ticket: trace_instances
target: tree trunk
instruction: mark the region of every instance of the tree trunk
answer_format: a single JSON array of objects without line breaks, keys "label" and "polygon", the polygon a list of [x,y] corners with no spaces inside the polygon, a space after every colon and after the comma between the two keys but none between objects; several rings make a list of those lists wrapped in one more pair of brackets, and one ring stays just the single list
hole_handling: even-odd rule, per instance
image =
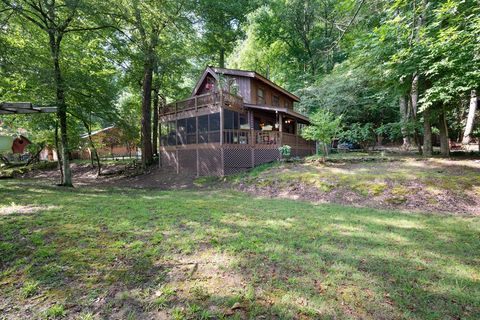
[{"label": "tree trunk", "polygon": [[427,108],[423,113],[424,120],[423,125],[424,132],[423,137],[423,155],[426,157],[431,157],[432,155],[433,150],[432,143],[432,131],[430,119],[430,112]]},{"label": "tree trunk", "polygon": [[153,133],[152,137],[153,151],[154,155],[158,155],[158,138],[159,118],[159,105],[160,101],[159,96],[159,92],[158,88],[153,89],[154,94],[153,103],[154,107],[153,114]]},{"label": "tree trunk", "polygon": [[473,130],[475,118],[475,116],[478,104],[478,99],[477,95],[476,90],[471,90],[471,95],[467,120],[463,137],[462,143],[465,144],[469,144],[471,140],[471,135]]},{"label": "tree trunk", "polygon": [[410,146],[410,140],[408,135],[408,131],[406,127],[406,125],[408,121],[407,100],[406,96],[404,95],[400,97],[399,102],[400,111],[402,124],[401,130],[403,139],[403,143],[402,147],[406,150],[408,150]]},{"label": "tree trunk", "polygon": [[219,67],[221,68],[225,68],[225,50],[226,49],[222,48],[220,50]]},{"label": "tree trunk", "polygon": [[[100,176],[101,174],[101,165],[98,153],[92,138],[91,135],[91,126],[86,123],[88,122],[84,121],[83,122],[83,123],[87,131],[90,145],[93,151],[93,155],[97,163],[97,176]],[[92,167],[93,165],[93,158],[91,155],[92,161]]]},{"label": "tree trunk", "polygon": [[411,92],[410,96],[411,98],[411,106],[412,114],[413,118],[416,118],[417,114],[418,107],[419,87],[419,75],[415,74],[412,81]]},{"label": "tree trunk", "polygon": [[54,137],[55,147],[57,151],[57,158],[58,168],[60,172],[60,179],[59,184],[62,184],[63,180],[63,173],[61,151],[60,152],[58,129],[58,122],[55,122],[55,126]]},{"label": "tree trunk", "polygon": [[57,114],[60,124],[60,135],[62,160],[61,160],[63,172],[63,177],[61,185],[69,187],[72,187],[72,176],[70,168],[67,129],[67,106],[65,100],[64,86],[59,60],[60,51],[61,35],[56,36],[54,32],[50,32],[49,35],[51,55],[52,55],[54,71],[54,75],[56,94]]},{"label": "tree trunk", "polygon": [[148,59],[144,65],[143,89],[142,102],[142,126],[141,130],[142,136],[142,164],[144,169],[149,166],[153,163],[152,143],[151,122],[151,96],[152,88],[153,66],[151,59]]},{"label": "tree trunk", "polygon": [[441,112],[439,116],[439,127],[440,143],[441,155],[445,157],[449,157],[449,144],[448,129],[446,121],[445,112],[446,111],[442,108]]}]

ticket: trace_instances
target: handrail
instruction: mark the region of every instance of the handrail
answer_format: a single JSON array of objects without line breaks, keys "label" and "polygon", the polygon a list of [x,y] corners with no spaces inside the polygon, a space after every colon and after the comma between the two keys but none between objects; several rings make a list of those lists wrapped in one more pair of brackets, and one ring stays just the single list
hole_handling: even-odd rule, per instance
[{"label": "handrail", "polygon": [[249,144],[250,135],[251,131],[250,129],[224,129],[223,132],[223,140],[224,144],[240,144],[245,145]]},{"label": "handrail", "polygon": [[213,105],[217,103],[221,103],[223,105],[231,106],[235,108],[241,108],[243,105],[243,98],[239,96],[232,94],[228,92],[210,92],[203,94],[199,95],[167,104],[161,111],[161,115],[162,114],[172,113],[189,109],[195,109],[209,105]]},{"label": "handrail", "polygon": [[281,143],[280,142],[280,132],[278,131],[262,131],[256,130],[254,131],[255,137],[255,144],[273,145]]}]

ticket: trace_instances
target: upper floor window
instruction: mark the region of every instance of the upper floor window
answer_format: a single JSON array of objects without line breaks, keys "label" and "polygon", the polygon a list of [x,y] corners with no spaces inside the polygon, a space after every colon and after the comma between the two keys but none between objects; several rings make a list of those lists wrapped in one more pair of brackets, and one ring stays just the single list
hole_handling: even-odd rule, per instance
[{"label": "upper floor window", "polygon": [[265,94],[264,89],[260,88],[258,88],[257,91],[257,104],[265,104]]},{"label": "upper floor window", "polygon": [[285,104],[284,102],[285,108],[292,108],[292,104],[289,100],[285,100]]},{"label": "upper floor window", "polygon": [[215,79],[210,77],[207,77],[206,81],[205,90],[208,91],[212,91],[214,89],[215,85]]},{"label": "upper floor window", "polygon": [[273,94],[272,101],[272,105],[275,106],[279,107],[280,105],[280,100],[278,96],[274,95]]}]

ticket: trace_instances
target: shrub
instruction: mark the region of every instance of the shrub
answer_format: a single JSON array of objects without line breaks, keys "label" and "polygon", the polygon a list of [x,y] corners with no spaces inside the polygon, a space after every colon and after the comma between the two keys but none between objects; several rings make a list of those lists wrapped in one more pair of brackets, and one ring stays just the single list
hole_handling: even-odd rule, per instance
[{"label": "shrub", "polygon": [[278,149],[282,157],[288,159],[291,155],[291,147],[288,145],[284,145],[278,148]]}]

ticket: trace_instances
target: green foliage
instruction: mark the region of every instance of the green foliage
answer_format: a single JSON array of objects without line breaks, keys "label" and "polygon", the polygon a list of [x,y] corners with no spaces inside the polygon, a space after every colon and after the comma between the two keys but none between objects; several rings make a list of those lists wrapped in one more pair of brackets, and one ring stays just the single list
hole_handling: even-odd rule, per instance
[{"label": "green foliage", "polygon": [[291,155],[291,147],[288,145],[284,145],[278,148],[280,153],[283,159],[284,158],[289,158]]},{"label": "green foliage", "polygon": [[47,319],[58,319],[64,317],[66,313],[63,305],[57,304],[46,310],[45,315]]},{"label": "green foliage", "polygon": [[311,124],[303,129],[301,133],[302,137],[308,140],[319,141],[323,143],[324,149],[324,155],[328,154],[327,147],[336,136],[340,133],[341,123],[342,118],[336,116],[330,112],[326,111],[319,111],[314,114],[310,117]]},{"label": "green foliage", "polygon": [[360,144],[363,150],[367,150],[370,147],[375,145],[376,140],[376,136],[375,131],[373,128],[373,124],[369,123],[363,124],[364,125],[357,123],[353,123],[350,127],[342,132],[340,136],[343,141],[347,141],[356,144]]},{"label": "green foliage", "polygon": [[22,295],[24,298],[28,298],[36,294],[38,289],[39,284],[38,281],[27,281],[23,284],[22,291]]}]

